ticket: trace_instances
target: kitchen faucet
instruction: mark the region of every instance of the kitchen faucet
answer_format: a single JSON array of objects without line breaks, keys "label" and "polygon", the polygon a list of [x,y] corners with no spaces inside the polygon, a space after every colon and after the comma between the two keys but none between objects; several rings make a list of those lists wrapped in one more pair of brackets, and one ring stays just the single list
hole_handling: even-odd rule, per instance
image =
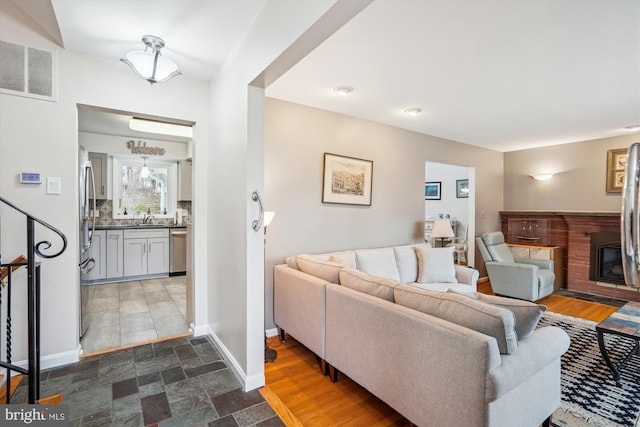
[{"label": "kitchen faucet", "polygon": [[148,224],[146,223],[152,224],[152,220],[156,218],[152,215],[145,214],[143,221],[143,224]]}]

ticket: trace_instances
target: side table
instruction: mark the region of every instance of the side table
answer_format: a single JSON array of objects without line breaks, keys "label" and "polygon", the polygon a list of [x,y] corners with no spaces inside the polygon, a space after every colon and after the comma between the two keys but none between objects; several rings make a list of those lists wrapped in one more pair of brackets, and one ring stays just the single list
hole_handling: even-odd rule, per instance
[{"label": "side table", "polygon": [[[598,342],[601,353],[607,365],[613,374],[614,379],[619,386],[620,376],[618,366],[623,365],[627,358],[635,352],[639,352],[640,330],[640,302],[629,302],[596,326]],[[623,360],[619,362],[617,366],[612,363],[607,352],[604,341],[604,335],[605,333],[623,336],[635,340],[635,345]]]}]

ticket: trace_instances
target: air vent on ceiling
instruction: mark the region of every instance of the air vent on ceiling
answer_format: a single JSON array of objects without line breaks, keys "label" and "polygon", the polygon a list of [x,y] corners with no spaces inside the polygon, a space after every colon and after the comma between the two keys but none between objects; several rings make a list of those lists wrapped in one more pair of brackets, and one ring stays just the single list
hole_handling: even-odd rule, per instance
[{"label": "air vent on ceiling", "polygon": [[30,97],[50,101],[56,101],[57,95],[57,57],[56,52],[43,50],[4,41],[0,41],[0,93]]}]

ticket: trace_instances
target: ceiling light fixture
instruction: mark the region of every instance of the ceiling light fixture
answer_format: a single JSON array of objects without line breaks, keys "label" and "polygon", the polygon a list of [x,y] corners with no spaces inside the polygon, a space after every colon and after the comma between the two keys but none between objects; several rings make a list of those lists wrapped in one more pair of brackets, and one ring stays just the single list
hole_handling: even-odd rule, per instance
[{"label": "ceiling light fixture", "polygon": [[129,128],[138,131],[158,134],[176,136],[181,137],[192,138],[193,134],[193,130],[191,126],[186,125],[182,125],[164,122],[160,122],[151,120],[132,118],[129,122]]},{"label": "ceiling light fixture", "polygon": [[135,51],[127,53],[125,58],[120,59],[129,66],[137,75],[151,84],[165,82],[177,75],[183,74],[178,69],[177,65],[170,59],[161,55],[160,50],[165,46],[165,42],[161,38],[150,35],[146,35],[142,37],[142,41],[146,46],[144,51]]},{"label": "ceiling light fixture", "polygon": [[404,113],[412,117],[415,117],[422,112],[422,109],[418,108],[408,108],[404,110]]},{"label": "ceiling light fixture", "polygon": [[632,125],[624,127],[624,129],[632,132],[640,130],[640,124],[634,124],[636,125]]},{"label": "ceiling light fixture", "polygon": [[150,176],[150,172],[146,164],[146,159],[148,158],[143,156],[144,162],[144,164],[140,172],[140,177],[144,179],[148,178]]},{"label": "ceiling light fixture", "polygon": [[347,96],[353,92],[353,88],[348,86],[338,86],[340,87],[336,87],[333,89],[334,93],[335,93],[341,96]]}]

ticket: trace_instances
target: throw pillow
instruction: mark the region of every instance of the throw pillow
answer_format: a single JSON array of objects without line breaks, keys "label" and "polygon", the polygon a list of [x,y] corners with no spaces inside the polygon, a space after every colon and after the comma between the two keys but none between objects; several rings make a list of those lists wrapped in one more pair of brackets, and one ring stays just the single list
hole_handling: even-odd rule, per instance
[{"label": "throw pillow", "polygon": [[339,272],[340,284],[346,287],[374,296],[384,299],[391,302],[394,302],[394,288],[402,283],[394,280],[369,275],[361,271],[350,268],[344,268]]},{"label": "throw pillow", "polygon": [[422,283],[457,283],[453,255],[454,247],[437,248],[433,248],[422,245],[418,245],[414,247],[418,260],[418,277],[417,282]]},{"label": "throw pillow", "polygon": [[300,271],[307,273],[333,283],[339,283],[339,271],[346,266],[345,264],[318,260],[309,255],[298,255],[296,258],[296,262]]},{"label": "throw pillow", "polygon": [[357,269],[371,275],[387,278],[400,281],[400,277],[396,263],[395,253],[392,247],[386,247],[388,248],[366,249],[355,250]]},{"label": "throw pillow", "polygon": [[512,311],[515,317],[515,330],[519,339],[523,339],[529,336],[535,329],[543,313],[547,310],[546,306],[527,301],[473,292],[462,292],[449,289],[450,292],[462,295],[490,304],[508,309]]},{"label": "throw pillow", "polygon": [[496,339],[500,353],[505,354],[512,354],[516,352],[518,347],[515,329],[515,316],[510,310],[481,302],[472,298],[454,293],[428,291],[407,285],[401,285],[393,289],[396,303],[413,309],[457,324],[490,336]]}]

